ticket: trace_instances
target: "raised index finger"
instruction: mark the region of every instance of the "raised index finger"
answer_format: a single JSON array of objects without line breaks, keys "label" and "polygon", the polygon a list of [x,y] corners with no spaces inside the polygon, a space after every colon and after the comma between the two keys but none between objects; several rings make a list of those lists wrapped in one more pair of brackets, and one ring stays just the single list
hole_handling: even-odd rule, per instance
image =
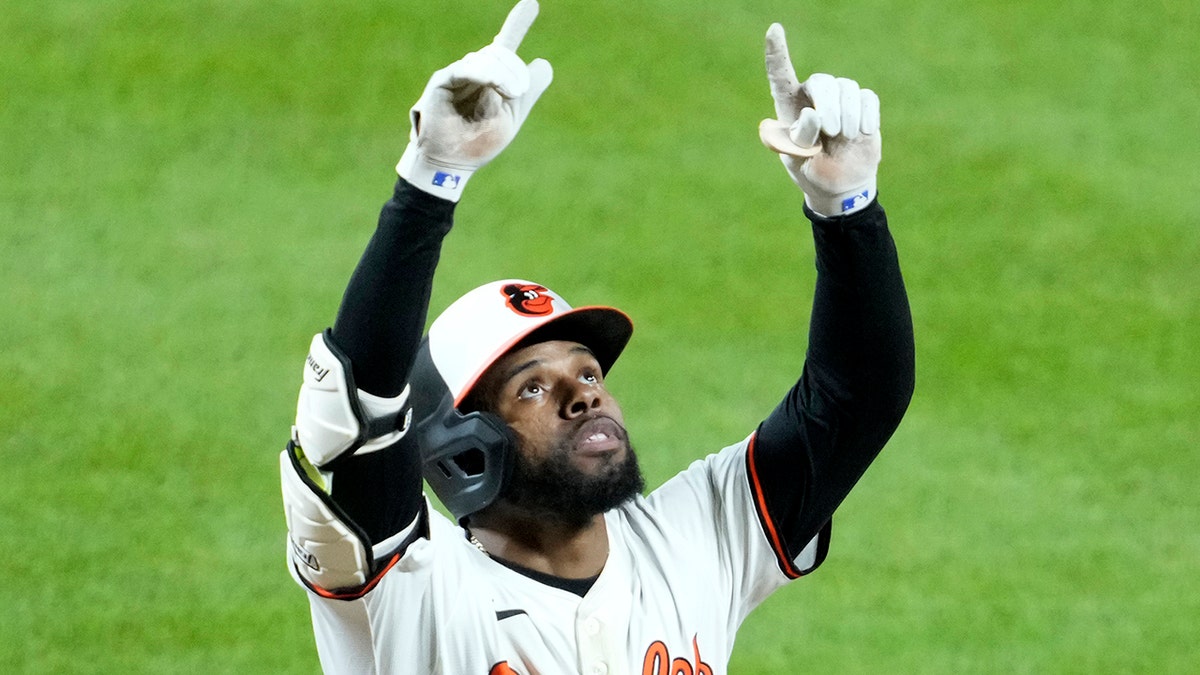
[{"label": "raised index finger", "polygon": [[537,0],[520,0],[509,13],[500,31],[492,42],[511,51],[516,52],[532,24],[538,15],[539,7]]},{"label": "raised index finger", "polygon": [[766,35],[765,61],[770,90],[775,103],[777,119],[789,124],[795,120],[798,113],[794,101],[799,85],[790,57],[783,28],[780,24],[776,23],[771,25]]}]

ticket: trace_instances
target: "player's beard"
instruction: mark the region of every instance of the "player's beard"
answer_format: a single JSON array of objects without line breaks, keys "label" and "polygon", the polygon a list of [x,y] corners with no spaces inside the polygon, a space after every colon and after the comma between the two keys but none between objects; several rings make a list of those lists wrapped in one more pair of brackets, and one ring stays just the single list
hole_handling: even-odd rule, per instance
[{"label": "player's beard", "polygon": [[511,504],[543,519],[552,520],[576,528],[586,526],[595,515],[605,512],[640,494],[644,488],[644,481],[635,452],[628,440],[627,432],[621,427],[621,438],[625,446],[624,458],[614,463],[606,465],[597,473],[585,473],[573,463],[573,434],[564,434],[545,458],[535,463],[523,456],[520,452],[516,453],[513,470],[502,496]]}]

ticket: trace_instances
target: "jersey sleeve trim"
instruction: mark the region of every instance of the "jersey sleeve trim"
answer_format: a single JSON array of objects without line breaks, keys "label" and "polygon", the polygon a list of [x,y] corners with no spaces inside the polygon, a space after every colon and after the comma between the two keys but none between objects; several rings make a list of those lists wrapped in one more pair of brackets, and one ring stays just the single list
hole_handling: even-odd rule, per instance
[{"label": "jersey sleeve trim", "polygon": [[819,532],[794,559],[790,556],[779,530],[771,516],[766,500],[765,492],[760,480],[755,455],[757,432],[749,438],[746,455],[747,473],[756,511],[760,524],[770,543],[780,569],[788,579],[795,579],[810,573],[820,566],[827,554],[830,539],[832,520],[826,522]]},{"label": "jersey sleeve trim", "polygon": [[811,571],[815,566],[807,566],[802,570],[798,568],[788,553],[779,531],[770,515],[765,496],[759,476],[755,456],[757,433],[750,437],[746,453],[747,471],[756,510],[760,524],[770,543],[775,554],[777,563],[780,569],[788,579],[796,579]]},{"label": "jersey sleeve trim", "polygon": [[781,538],[769,514],[759,477],[754,456],[757,434],[749,439],[746,456],[747,471],[750,482],[750,486],[760,524],[769,541],[776,556],[777,563],[784,574],[790,579],[798,578],[801,574],[787,554]]}]

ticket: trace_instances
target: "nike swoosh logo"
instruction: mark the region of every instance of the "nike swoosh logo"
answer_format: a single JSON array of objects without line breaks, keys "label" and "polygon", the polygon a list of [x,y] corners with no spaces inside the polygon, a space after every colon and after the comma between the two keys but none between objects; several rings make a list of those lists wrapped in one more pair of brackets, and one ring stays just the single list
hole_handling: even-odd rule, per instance
[{"label": "nike swoosh logo", "polygon": [[505,619],[528,613],[524,610],[520,609],[514,609],[512,610],[504,610],[496,612],[497,621],[501,621]]}]

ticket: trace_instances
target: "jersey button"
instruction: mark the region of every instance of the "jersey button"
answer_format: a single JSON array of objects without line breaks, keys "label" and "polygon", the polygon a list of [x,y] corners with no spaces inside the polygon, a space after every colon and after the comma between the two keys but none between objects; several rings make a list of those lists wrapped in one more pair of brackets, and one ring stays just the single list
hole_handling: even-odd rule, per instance
[{"label": "jersey button", "polygon": [[584,629],[587,634],[593,636],[597,635],[600,631],[600,624],[598,620],[594,618],[588,618],[584,624]]},{"label": "jersey button", "polygon": [[594,664],[591,671],[593,675],[605,675],[608,671],[608,665],[604,662],[598,662]]}]

